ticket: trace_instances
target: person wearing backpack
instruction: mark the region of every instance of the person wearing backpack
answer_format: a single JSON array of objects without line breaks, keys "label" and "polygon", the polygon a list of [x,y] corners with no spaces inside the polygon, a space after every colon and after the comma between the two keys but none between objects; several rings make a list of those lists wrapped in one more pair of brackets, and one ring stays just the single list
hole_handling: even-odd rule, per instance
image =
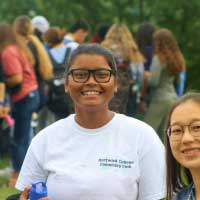
[{"label": "person wearing backpack", "polygon": [[49,48],[48,52],[52,62],[53,66],[53,79],[50,81],[49,86],[49,95],[48,108],[54,113],[55,119],[56,120],[58,120],[66,117],[71,113],[73,112],[73,106],[70,99],[69,95],[65,93],[64,88],[64,79],[63,75],[65,71],[65,62],[67,61],[69,54],[70,56],[71,49],[66,47],[63,43],[63,37],[59,28],[57,27],[51,27],[44,35],[44,39]]},{"label": "person wearing backpack", "polygon": [[69,30],[65,35],[63,39],[63,43],[70,48],[71,48],[71,51],[73,51],[80,45],[78,44],[82,44],[89,33],[90,29],[90,27],[88,23],[85,19],[79,19],[73,23],[69,29]]},{"label": "person wearing backpack", "polygon": [[113,24],[106,34],[105,40],[102,43],[102,45],[112,50],[115,56],[116,61],[118,69],[118,89],[110,103],[110,108],[115,111],[121,113],[126,114],[132,117],[136,117],[138,110],[140,95],[141,87],[143,82],[143,78],[144,66],[143,67],[144,59],[140,53],[131,33],[128,28],[125,24]]}]

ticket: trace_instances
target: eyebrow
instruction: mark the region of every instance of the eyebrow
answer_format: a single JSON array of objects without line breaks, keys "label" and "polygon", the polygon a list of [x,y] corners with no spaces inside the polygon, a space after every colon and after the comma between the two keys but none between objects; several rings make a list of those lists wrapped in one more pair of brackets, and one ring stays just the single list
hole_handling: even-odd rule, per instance
[{"label": "eyebrow", "polygon": [[79,68],[70,68],[70,70],[95,70],[104,69],[109,70],[113,70],[109,65],[109,68],[104,68],[106,67],[102,66],[100,67],[99,67],[95,69],[89,69],[81,67]]},{"label": "eyebrow", "polygon": [[[200,118],[194,118],[191,120],[190,121],[188,124],[184,124],[185,125],[191,124],[191,122],[198,121],[200,121]],[[175,125],[183,125],[182,123],[178,121],[179,122],[175,122],[171,124],[170,125],[170,126]]]}]

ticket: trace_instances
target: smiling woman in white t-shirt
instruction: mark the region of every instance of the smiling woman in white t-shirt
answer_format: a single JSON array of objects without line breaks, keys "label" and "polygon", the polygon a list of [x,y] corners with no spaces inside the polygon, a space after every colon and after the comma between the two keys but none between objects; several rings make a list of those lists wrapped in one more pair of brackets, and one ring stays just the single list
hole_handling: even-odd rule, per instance
[{"label": "smiling woman in white t-shirt", "polygon": [[[156,200],[164,198],[166,193],[165,174],[165,159],[164,148],[159,138],[152,128],[146,124],[138,120],[121,114],[115,113],[109,109],[109,103],[117,89],[117,76],[116,65],[112,54],[108,49],[96,44],[80,45],[72,54],[68,63],[66,73],[65,91],[69,93],[74,103],[75,109],[75,113],[64,119],[58,121],[41,131],[32,141],[21,170],[16,186],[21,191],[33,182],[38,181],[45,181],[48,189],[48,195],[51,200],[76,200],[80,199],[85,200],[100,200],[104,199],[115,200]],[[25,190],[22,194],[26,197]]]}]

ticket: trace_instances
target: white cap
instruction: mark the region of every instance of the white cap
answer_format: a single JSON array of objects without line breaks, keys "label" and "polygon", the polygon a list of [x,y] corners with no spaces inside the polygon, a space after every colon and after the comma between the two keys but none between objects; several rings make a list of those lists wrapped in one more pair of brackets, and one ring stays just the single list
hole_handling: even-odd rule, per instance
[{"label": "white cap", "polygon": [[49,23],[45,17],[43,16],[36,16],[32,19],[32,23],[34,27],[35,28],[36,28],[42,33],[46,32],[49,28]]}]

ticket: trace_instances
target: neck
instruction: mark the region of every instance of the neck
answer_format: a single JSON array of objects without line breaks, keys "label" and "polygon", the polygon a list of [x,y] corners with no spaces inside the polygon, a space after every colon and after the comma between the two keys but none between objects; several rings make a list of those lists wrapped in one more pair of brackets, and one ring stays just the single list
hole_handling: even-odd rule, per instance
[{"label": "neck", "polygon": [[61,43],[54,45],[53,48],[60,48],[64,47],[64,45],[62,41]]},{"label": "neck", "polygon": [[109,122],[113,117],[115,113],[109,110],[104,111],[106,112],[98,111],[100,112],[76,112],[75,119],[77,123],[81,126],[85,128],[93,129],[102,127],[103,126]]},{"label": "neck", "polygon": [[71,33],[68,33],[65,35],[71,38],[74,39],[74,35]]},{"label": "neck", "polygon": [[190,171],[192,175],[193,180],[195,189],[195,198],[196,200],[200,200],[200,170],[198,169],[194,169],[190,170]]}]

